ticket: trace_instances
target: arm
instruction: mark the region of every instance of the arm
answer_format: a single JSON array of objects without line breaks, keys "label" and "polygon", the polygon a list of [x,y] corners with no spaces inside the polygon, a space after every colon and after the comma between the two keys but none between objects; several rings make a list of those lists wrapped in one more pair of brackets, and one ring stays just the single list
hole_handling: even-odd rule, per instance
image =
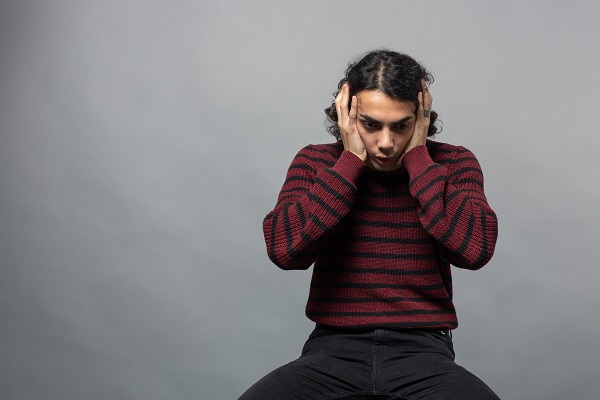
[{"label": "arm", "polygon": [[438,243],[441,256],[455,266],[474,270],[480,268],[490,260],[493,254],[497,237],[497,217],[488,204],[484,192],[483,175],[479,163],[473,153],[461,147],[445,165],[434,163],[426,149],[426,139],[430,120],[429,116],[432,103],[431,95],[423,80],[422,85],[423,91],[418,94],[419,106],[414,132],[404,151],[403,162],[410,176],[409,188],[412,195],[418,202],[417,212],[422,226]]},{"label": "arm", "polygon": [[348,151],[344,151],[336,163],[330,167],[325,167],[319,159],[319,153],[309,145],[298,153],[289,168],[285,182],[280,192],[276,206],[266,217],[263,222],[263,230],[269,258],[282,269],[307,269],[315,261],[319,248],[319,242],[352,208],[357,194],[356,181],[365,165],[358,157]]},{"label": "arm", "polygon": [[418,213],[422,226],[439,243],[441,256],[455,266],[474,270],[480,268],[490,260],[493,254],[497,237],[497,216],[488,204],[484,192],[483,175],[479,164],[473,153],[464,148],[459,148],[452,158],[445,165],[433,163],[425,146],[418,146],[404,156],[404,161],[410,177],[410,192],[418,202]]},{"label": "arm", "polygon": [[307,269],[316,259],[319,248],[319,241],[348,214],[354,203],[357,193],[356,182],[361,171],[365,168],[366,150],[357,130],[356,124],[357,116],[357,97],[349,97],[350,89],[346,83],[337,94],[335,102],[341,138],[345,149],[333,166],[328,167],[325,160],[321,159],[317,150],[309,146],[300,151],[291,164],[275,209],[267,215],[263,222],[263,229],[269,258],[282,269]]}]

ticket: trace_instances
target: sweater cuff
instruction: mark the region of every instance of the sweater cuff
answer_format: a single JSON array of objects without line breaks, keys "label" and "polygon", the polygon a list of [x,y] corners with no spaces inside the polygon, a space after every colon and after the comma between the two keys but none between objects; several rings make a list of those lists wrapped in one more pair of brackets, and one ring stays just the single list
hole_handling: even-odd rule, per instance
[{"label": "sweater cuff", "polygon": [[332,168],[334,170],[350,182],[355,183],[361,173],[364,169],[368,168],[362,160],[357,156],[353,153],[347,150],[344,150],[336,163]]},{"label": "sweater cuff", "polygon": [[434,164],[434,162],[431,158],[428,151],[426,145],[421,145],[412,149],[406,153],[403,159],[403,163],[405,167],[409,174],[411,180],[423,173],[427,168]]}]

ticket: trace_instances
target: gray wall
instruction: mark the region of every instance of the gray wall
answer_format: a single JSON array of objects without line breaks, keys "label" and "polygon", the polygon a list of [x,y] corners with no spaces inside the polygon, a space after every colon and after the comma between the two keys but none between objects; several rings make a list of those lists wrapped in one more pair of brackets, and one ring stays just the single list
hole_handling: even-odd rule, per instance
[{"label": "gray wall", "polygon": [[296,357],[312,325],[303,315],[311,272],[281,272],[267,260],[261,229],[262,218],[273,206],[293,154],[308,143],[327,142],[323,112],[349,59],[375,47],[389,47],[412,54],[430,68],[437,80],[431,88],[444,128],[438,139],[470,148],[479,158],[485,171],[487,195],[500,218],[500,236],[494,260],[479,272],[455,271],[455,287],[460,326],[454,335],[459,362],[482,378],[505,399],[597,399],[600,322],[598,318],[600,266],[596,255],[600,233],[598,170],[597,96],[600,91],[597,17],[600,6],[594,1],[343,1],[161,1],[1,0],[0,5],[0,398],[5,399],[234,399],[265,373]]}]

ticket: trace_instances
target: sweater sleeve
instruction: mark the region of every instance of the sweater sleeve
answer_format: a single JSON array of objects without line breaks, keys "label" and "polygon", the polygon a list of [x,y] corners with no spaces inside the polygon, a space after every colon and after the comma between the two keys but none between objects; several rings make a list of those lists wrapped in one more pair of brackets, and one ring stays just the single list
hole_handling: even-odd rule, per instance
[{"label": "sweater sleeve", "polygon": [[438,242],[441,256],[452,264],[458,267],[475,270],[485,265],[492,258],[497,238],[497,216],[488,204],[484,192],[483,174],[479,163],[473,153],[460,146],[452,157],[443,164],[434,163],[429,154],[426,146],[418,146],[407,153],[403,160],[410,177],[409,189],[412,195],[418,202],[418,215],[423,228]]},{"label": "sweater sleeve", "polygon": [[276,206],[263,220],[263,230],[269,258],[282,269],[308,269],[315,260],[319,250],[319,241],[351,210],[357,195],[356,183],[360,173],[366,166],[357,156],[345,150],[332,167],[325,166],[318,152],[311,146],[307,146],[297,154],[288,170],[286,179],[280,192]]}]

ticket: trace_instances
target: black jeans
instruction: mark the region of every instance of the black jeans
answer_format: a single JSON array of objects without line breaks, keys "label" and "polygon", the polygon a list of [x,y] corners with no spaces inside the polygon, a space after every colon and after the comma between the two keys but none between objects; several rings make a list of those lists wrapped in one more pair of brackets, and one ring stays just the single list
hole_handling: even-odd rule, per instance
[{"label": "black jeans", "polygon": [[497,395],[478,378],[454,362],[454,351],[449,331],[419,330],[409,330],[397,331],[381,329],[355,330],[335,328],[317,325],[304,346],[301,357],[275,370],[256,383],[241,396],[238,400],[322,400],[347,399],[466,400],[476,400],[499,399]]}]

